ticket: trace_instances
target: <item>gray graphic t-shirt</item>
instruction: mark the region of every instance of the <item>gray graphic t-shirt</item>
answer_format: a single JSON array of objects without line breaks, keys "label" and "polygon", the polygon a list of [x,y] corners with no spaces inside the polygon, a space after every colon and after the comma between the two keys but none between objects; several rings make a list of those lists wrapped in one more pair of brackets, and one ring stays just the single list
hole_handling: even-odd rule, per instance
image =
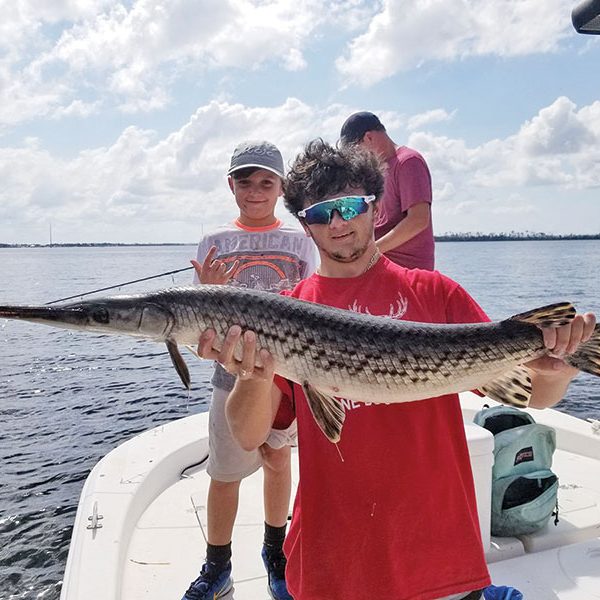
[{"label": "gray graphic t-shirt", "polygon": [[[229,284],[247,288],[276,292],[294,287],[296,283],[312,274],[316,268],[317,260],[316,249],[311,239],[300,229],[284,224],[278,220],[273,226],[258,228],[248,228],[237,221],[221,226],[202,238],[198,246],[197,259],[201,264],[212,245],[217,247],[216,258],[230,265],[239,260],[239,266]],[[226,371],[217,363],[211,382],[213,386],[229,391],[233,388],[236,378]],[[196,275],[193,283],[199,283]]]}]

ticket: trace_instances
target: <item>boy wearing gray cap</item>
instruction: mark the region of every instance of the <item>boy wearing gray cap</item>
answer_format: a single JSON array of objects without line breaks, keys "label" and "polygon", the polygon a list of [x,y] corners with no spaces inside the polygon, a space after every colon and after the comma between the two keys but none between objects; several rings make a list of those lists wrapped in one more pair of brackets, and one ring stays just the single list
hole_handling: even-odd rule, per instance
[{"label": "boy wearing gray cap", "polygon": [[[296,443],[296,421],[289,427],[279,430],[277,422],[261,449],[247,452],[232,438],[225,414],[225,403],[236,379],[215,362],[212,399],[209,415],[209,455],[207,471],[211,478],[207,504],[207,545],[206,560],[198,577],[183,596],[183,600],[214,600],[228,595],[233,585],[231,574],[231,540],[238,503],[240,481],[262,466],[264,471],[265,533],[262,555],[268,575],[268,592],[273,600],[291,600],[286,586],[284,573],[286,561],[282,548],[286,528],[291,490],[290,447]],[[235,148],[228,172],[228,182],[239,210],[239,215],[234,222],[225,224],[203,238],[199,243],[196,261],[192,261],[196,271],[195,283],[227,284],[276,292],[290,288],[314,271],[316,266],[316,251],[312,241],[302,230],[283,224],[274,214],[276,204],[283,191],[284,166],[282,157],[277,147],[266,141],[245,141]]]}]

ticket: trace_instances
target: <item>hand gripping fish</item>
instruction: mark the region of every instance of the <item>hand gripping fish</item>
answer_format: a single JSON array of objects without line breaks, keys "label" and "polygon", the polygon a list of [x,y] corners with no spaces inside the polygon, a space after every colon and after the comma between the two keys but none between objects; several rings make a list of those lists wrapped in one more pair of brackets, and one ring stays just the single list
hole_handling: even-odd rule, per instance
[{"label": "hand gripping fish", "polygon": [[[478,389],[497,400],[519,406],[527,406],[531,389],[529,377],[523,363],[548,354],[540,327],[557,327],[568,323],[575,315],[575,308],[569,303],[554,304],[520,314],[499,322],[471,324],[424,324],[356,313],[275,294],[229,286],[201,285],[192,287],[174,288],[138,295],[124,295],[53,306],[0,306],[0,318],[19,319],[65,328],[108,334],[121,334],[165,342],[174,365],[185,386],[190,387],[189,372],[177,345],[196,345],[202,331],[212,327],[221,339],[233,324],[256,331],[258,344],[274,355],[276,373],[302,385],[314,417],[326,436],[333,442],[339,441],[345,414],[339,398],[372,403],[393,403],[419,400],[446,394]],[[596,326],[593,336],[573,354],[564,358],[568,364],[600,377],[600,326]]]}]

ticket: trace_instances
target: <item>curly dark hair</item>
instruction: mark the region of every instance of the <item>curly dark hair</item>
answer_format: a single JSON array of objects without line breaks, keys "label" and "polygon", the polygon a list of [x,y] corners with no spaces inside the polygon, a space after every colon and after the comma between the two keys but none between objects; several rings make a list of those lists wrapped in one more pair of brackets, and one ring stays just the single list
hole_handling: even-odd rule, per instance
[{"label": "curly dark hair", "polygon": [[367,195],[375,195],[378,200],[383,193],[384,181],[381,161],[375,154],[356,145],[349,145],[345,147],[334,147],[319,138],[309,142],[302,153],[296,157],[284,182],[284,205],[294,216],[307,205],[320,201],[325,197],[341,193],[349,187],[362,188]]}]

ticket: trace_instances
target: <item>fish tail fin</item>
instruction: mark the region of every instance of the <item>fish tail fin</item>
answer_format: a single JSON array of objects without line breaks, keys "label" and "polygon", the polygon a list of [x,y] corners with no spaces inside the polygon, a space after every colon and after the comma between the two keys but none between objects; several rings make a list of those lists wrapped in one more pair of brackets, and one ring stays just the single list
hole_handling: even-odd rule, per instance
[{"label": "fish tail fin", "polygon": [[564,358],[565,362],[583,371],[596,376],[600,376],[600,324],[597,324],[592,335],[589,340],[579,346],[576,352]]},{"label": "fish tail fin", "polygon": [[535,325],[539,327],[559,327],[567,324],[572,321],[576,313],[574,306],[569,302],[562,302],[548,305],[512,316],[509,320],[527,322]]},{"label": "fish tail fin", "polygon": [[479,388],[479,391],[496,401],[520,408],[524,408],[528,406],[532,391],[529,371],[524,366],[518,366],[513,369],[492,380]]}]

